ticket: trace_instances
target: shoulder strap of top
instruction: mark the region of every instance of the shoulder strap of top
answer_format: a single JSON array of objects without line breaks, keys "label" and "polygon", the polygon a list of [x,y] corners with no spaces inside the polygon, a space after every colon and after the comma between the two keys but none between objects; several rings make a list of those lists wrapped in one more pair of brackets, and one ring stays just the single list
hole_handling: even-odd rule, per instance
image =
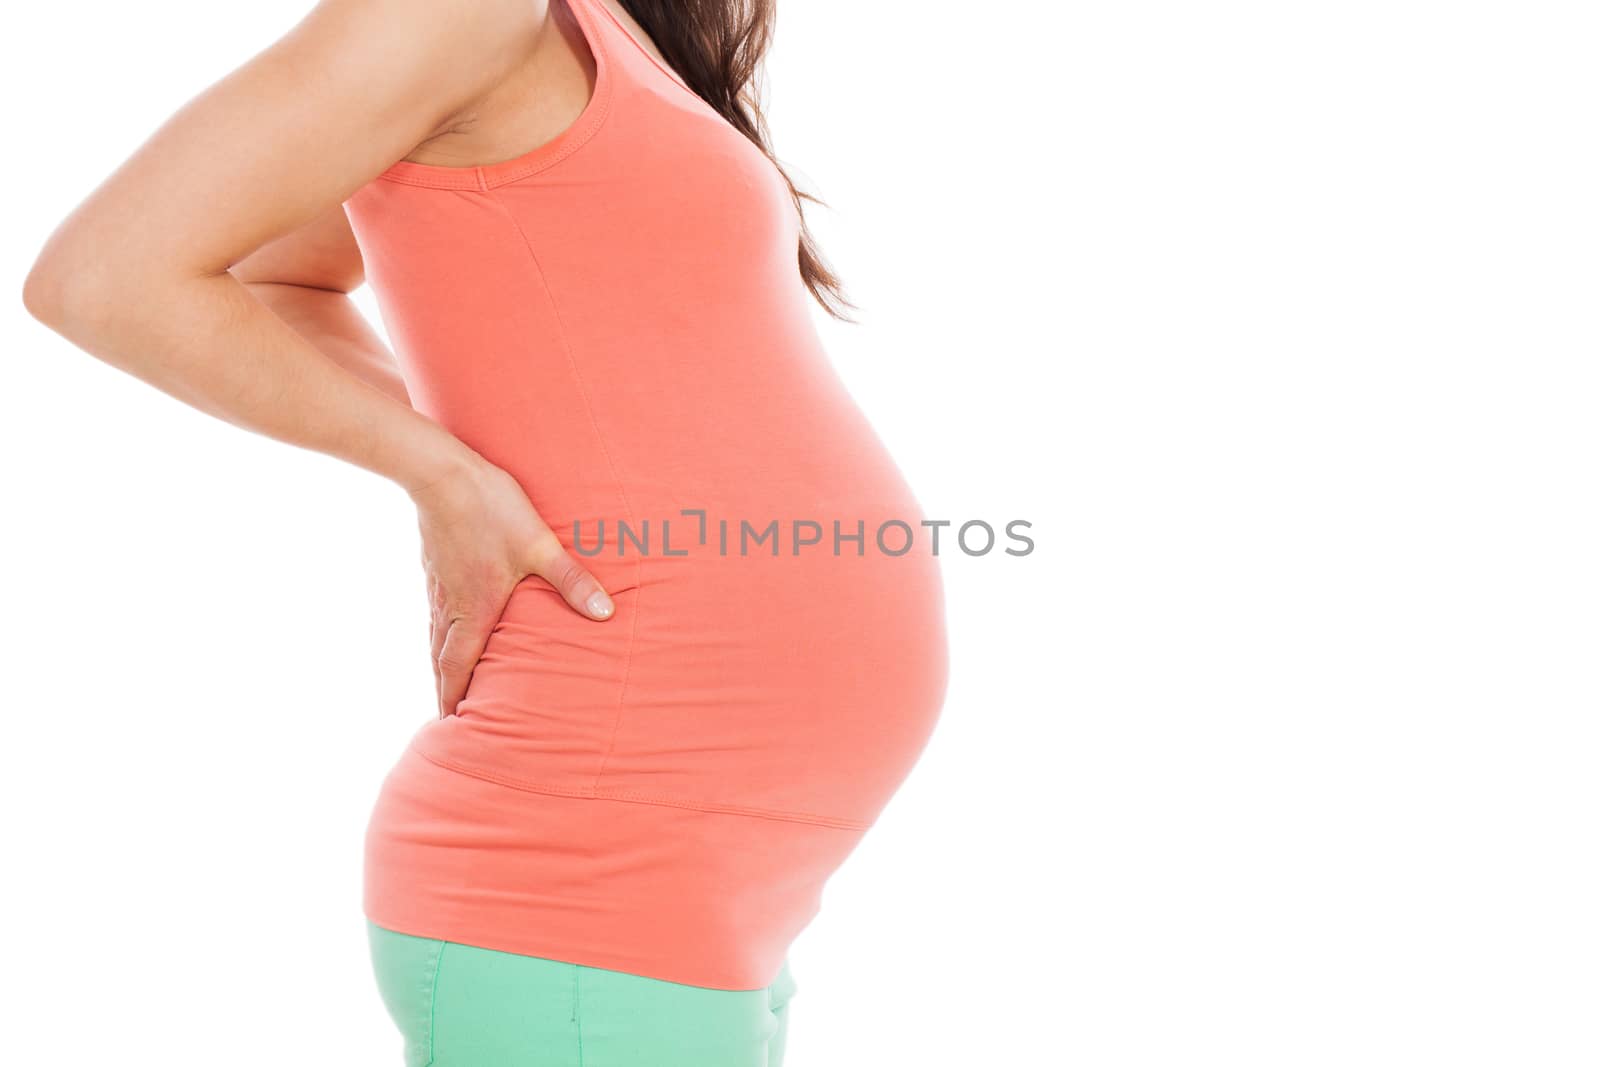
[{"label": "shoulder strap of top", "polygon": [[[596,34],[605,34],[607,39],[600,42],[590,41],[591,50],[604,47],[617,36],[623,38],[626,46],[636,59],[641,58],[685,91],[693,92],[677,72],[659,60],[615,14],[605,0],[565,0],[574,8],[580,7],[584,9],[579,15],[589,15],[592,21],[585,28]],[[605,58],[597,52],[597,62],[604,62]]]}]

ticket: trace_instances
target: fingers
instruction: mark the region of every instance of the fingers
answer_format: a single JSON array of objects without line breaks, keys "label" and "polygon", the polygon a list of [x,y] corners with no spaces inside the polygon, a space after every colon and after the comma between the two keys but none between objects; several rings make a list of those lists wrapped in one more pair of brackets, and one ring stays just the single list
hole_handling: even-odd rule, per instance
[{"label": "fingers", "polygon": [[430,645],[430,662],[432,669],[435,687],[436,700],[439,704],[441,714],[443,714],[442,693],[442,682],[438,666],[438,653],[442,640],[442,635],[434,617],[430,615],[429,631]]},{"label": "fingers", "polygon": [[428,571],[426,576],[429,599],[429,616],[430,660],[435,684],[436,700],[438,701],[441,715],[445,714],[443,700],[443,683],[439,666],[439,658],[447,628],[445,620],[446,610],[441,586],[432,572]]},{"label": "fingers", "polygon": [[547,531],[531,546],[528,564],[530,572],[548,581],[562,596],[571,607],[587,617],[602,621],[611,617],[615,610],[613,602],[600,583],[565,550],[553,532]]},{"label": "fingers", "polygon": [[445,647],[445,634],[450,628],[450,610],[445,605],[445,592],[432,571],[428,571],[427,580],[427,659],[434,669],[434,696],[438,703],[438,714],[448,715],[445,709],[445,679],[438,669],[438,656]]},{"label": "fingers", "polygon": [[492,632],[498,611],[463,609],[454,605],[435,574],[430,570],[427,576],[430,606],[430,655],[441,717],[454,715],[467,690],[474,670]]},{"label": "fingers", "polygon": [[483,652],[495,621],[492,616],[469,617],[459,616],[444,621],[443,634],[435,660],[436,673],[440,684],[440,705],[442,714],[448,716],[453,714],[468,688],[473,671]]},{"label": "fingers", "polygon": [[[513,590],[509,588],[493,590],[466,587],[464,583],[452,580],[448,591],[425,551],[424,558],[430,604],[430,650],[441,717],[453,715],[469,689],[471,678]],[[598,580],[569,555],[553,532],[546,528],[536,536],[521,566],[503,579],[513,587],[521,574],[538,576],[551,584],[574,611],[600,622],[614,616],[615,605]]]}]

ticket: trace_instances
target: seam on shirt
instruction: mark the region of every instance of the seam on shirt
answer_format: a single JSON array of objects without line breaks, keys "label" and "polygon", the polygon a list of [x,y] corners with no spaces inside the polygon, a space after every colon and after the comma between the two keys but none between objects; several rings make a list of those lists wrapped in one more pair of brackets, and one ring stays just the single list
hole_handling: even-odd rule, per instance
[{"label": "seam on shirt", "polygon": [[[594,411],[594,406],[573,352],[565,322],[541,264],[527,234],[513,213],[494,189],[485,192],[502,211],[519,236],[556,322],[559,341],[580,396],[594,436],[614,480],[619,501],[632,526],[638,528],[640,524],[629,502],[620,473],[610,449],[606,444]],[[615,744],[624,712],[634,650],[637,642],[643,590],[643,556],[635,559],[634,594],[629,633],[619,684],[616,709],[610,733],[590,786],[589,795],[595,795]]]},{"label": "seam on shirt", "polygon": [[525,792],[581,799],[595,799],[683,809],[710,814],[722,814],[820,826],[828,828],[863,832],[871,826],[867,821],[739,805],[723,805],[619,789],[595,789],[591,787],[567,787],[529,782],[489,771],[462,765],[411,746],[414,752],[432,764],[454,773]]}]

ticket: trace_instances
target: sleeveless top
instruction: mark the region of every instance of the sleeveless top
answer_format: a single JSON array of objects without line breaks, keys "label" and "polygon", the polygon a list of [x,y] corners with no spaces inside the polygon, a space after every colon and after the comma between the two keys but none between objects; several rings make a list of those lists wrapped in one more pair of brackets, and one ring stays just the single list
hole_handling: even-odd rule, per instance
[{"label": "sleeveless top", "polygon": [[577,120],[554,139],[512,160],[463,168],[398,161],[344,202],[413,405],[518,480],[541,515],[610,592],[617,610],[605,623],[582,618],[538,577],[516,586],[455,714],[425,722],[385,781],[367,831],[363,909],[376,924],[404,932],[714,988],[756,989],[774,980],[790,942],[818,910],[823,883],[871,825],[920,755],[939,713],[947,677],[942,585],[916,500],[822,351],[797,261],[800,215],[775,164],[640,45],[601,0],[568,0],[597,67],[592,98]]}]

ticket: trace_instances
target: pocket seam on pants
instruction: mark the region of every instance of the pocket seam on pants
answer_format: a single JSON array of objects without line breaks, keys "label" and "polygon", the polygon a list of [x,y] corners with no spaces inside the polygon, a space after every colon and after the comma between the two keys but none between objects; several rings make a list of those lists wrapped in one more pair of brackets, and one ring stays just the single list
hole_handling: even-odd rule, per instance
[{"label": "pocket seam on pants", "polygon": [[429,977],[429,1010],[427,1034],[427,1057],[424,1067],[432,1067],[436,1058],[436,1013],[437,995],[442,958],[447,942],[440,940],[436,940],[436,949],[432,956],[431,973]]}]

